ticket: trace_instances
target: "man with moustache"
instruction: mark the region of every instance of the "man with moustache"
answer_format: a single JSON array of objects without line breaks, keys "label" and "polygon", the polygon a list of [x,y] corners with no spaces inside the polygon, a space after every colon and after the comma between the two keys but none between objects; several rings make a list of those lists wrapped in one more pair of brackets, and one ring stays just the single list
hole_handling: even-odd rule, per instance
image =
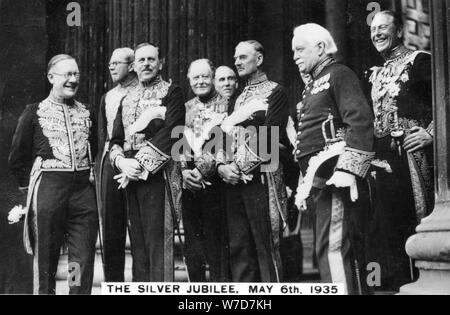
[{"label": "man with moustache", "polygon": [[431,57],[429,53],[410,50],[403,45],[403,35],[402,18],[389,11],[382,11],[375,16],[371,26],[371,38],[374,45],[385,61],[384,66],[372,68],[371,76],[373,109],[375,114],[375,149],[378,159],[386,161],[390,166],[390,172],[380,169],[373,172],[375,186],[374,211],[371,229],[369,260],[381,264],[382,290],[398,291],[401,286],[414,280],[418,274],[414,268],[405,250],[406,241],[413,234],[420,221],[432,211],[434,205],[433,146],[434,127],[432,123],[432,76]]},{"label": "man with moustache", "polygon": [[133,69],[134,51],[130,48],[117,48],[112,55],[109,64],[109,69],[112,80],[116,86],[102,97],[98,115],[98,154],[96,160],[97,190],[97,200],[100,217],[100,228],[101,234],[104,274],[106,282],[124,282],[125,256],[125,248],[127,225],[127,218],[125,201],[123,192],[117,189],[118,185],[114,178],[115,173],[109,159],[109,146],[112,135],[113,124],[117,114],[117,111],[122,100],[128,93],[138,85],[136,74]]},{"label": "man with moustache", "polygon": [[[121,103],[114,123],[111,143],[110,162],[122,173],[119,177],[119,181],[125,176],[127,180],[131,181],[126,188],[127,204],[130,223],[133,263],[133,281],[140,282],[173,282],[173,226],[175,218],[175,199],[174,194],[180,189],[171,157],[171,150],[173,145],[178,139],[172,138],[172,130],[176,127],[185,125],[185,110],[183,93],[179,87],[163,80],[160,73],[163,67],[163,59],[160,48],[153,44],[146,43],[136,46],[134,68],[138,76],[139,86],[128,93]],[[151,111],[160,108],[165,108],[165,119],[155,119],[150,121],[144,134],[141,129],[134,133],[130,131],[141,118]]]},{"label": "man with moustache", "polygon": [[[239,76],[246,81],[246,86],[229,111],[230,115],[225,121],[222,126],[232,139],[231,149],[227,146],[225,152],[217,155],[218,173],[226,184],[226,205],[229,234],[230,260],[232,278],[233,282],[277,282],[282,280],[281,263],[278,249],[280,234],[280,216],[281,208],[284,204],[278,186],[274,179],[274,169],[262,170],[262,163],[267,161],[260,157],[262,150],[251,145],[252,141],[261,143],[268,142],[268,150],[269,154],[278,149],[278,138],[276,142],[277,149],[271,147],[272,126],[281,130],[286,128],[288,117],[287,97],[282,87],[276,83],[268,80],[267,76],[262,69],[264,60],[264,48],[259,42],[251,40],[237,44],[235,55],[235,63]],[[267,127],[268,132],[263,134],[260,127]]]},{"label": "man with moustache", "polygon": [[223,183],[217,175],[214,157],[214,152],[209,152],[204,148],[206,143],[210,140],[209,134],[212,128],[219,126],[227,115],[228,107],[228,99],[217,92],[214,87],[214,68],[212,62],[207,59],[200,59],[191,63],[188,72],[188,77],[191,88],[196,97],[186,103],[186,128],[185,135],[191,145],[191,152],[182,163],[182,170],[184,187],[183,194],[183,222],[185,234],[185,252],[190,282],[206,282],[206,264],[209,264],[209,280],[213,282],[224,282],[228,280],[228,271],[226,246],[227,240],[225,213],[223,198]]},{"label": "man with moustache", "polygon": [[306,175],[309,163],[317,163],[310,158],[337,141],[345,141],[345,150],[336,157],[323,163],[315,175],[310,199],[315,203],[316,219],[316,252],[322,281],[326,283],[343,283],[347,294],[362,294],[367,293],[364,272],[366,268],[364,242],[365,228],[369,206],[369,193],[365,179],[373,157],[373,118],[357,77],[349,68],[336,62],[332,56],[338,51],[334,40],[326,29],[316,24],[306,24],[295,28],[292,44],[294,58],[300,72],[311,76],[303,94],[303,99],[298,108],[298,130],[295,157],[299,163],[302,173]]},{"label": "man with moustache", "polygon": [[78,89],[80,76],[77,62],[69,55],[58,55],[49,60],[47,77],[52,86],[51,94],[42,102],[28,105],[19,120],[12,144],[9,160],[9,164],[18,181],[20,188],[27,196],[24,240],[26,251],[34,256],[33,267],[33,294],[55,294],[55,280],[61,248],[65,240],[68,248],[69,270],[75,276],[69,280],[70,294],[91,294],[95,251],[98,228],[97,210],[93,182],[92,158],[95,147],[95,134],[90,113],[87,106],[74,99]]},{"label": "man with moustache", "polygon": [[214,84],[215,88],[219,94],[231,100],[235,97],[237,92],[238,86],[238,82],[236,74],[232,69],[226,66],[221,66],[216,69],[215,73],[215,77]]}]

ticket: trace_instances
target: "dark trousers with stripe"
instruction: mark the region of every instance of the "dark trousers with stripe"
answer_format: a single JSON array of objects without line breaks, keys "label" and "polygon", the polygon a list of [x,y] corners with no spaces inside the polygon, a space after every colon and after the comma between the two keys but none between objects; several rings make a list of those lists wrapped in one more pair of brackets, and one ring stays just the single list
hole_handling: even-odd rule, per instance
[{"label": "dark trousers with stripe", "polygon": [[368,184],[363,180],[358,181],[358,188],[359,198],[357,202],[351,202],[349,189],[339,189],[333,186],[326,186],[326,179],[316,181],[311,196],[312,200],[315,204],[316,214],[316,251],[322,283],[343,283],[346,287],[347,293],[353,295],[369,293],[367,283],[366,240],[370,202]]},{"label": "dark trousers with stripe", "polygon": [[147,181],[131,182],[126,190],[127,196],[128,211],[130,222],[130,231],[132,248],[133,264],[133,282],[164,282],[164,273],[165,253],[164,249],[165,241],[164,237],[165,233],[165,200],[166,190],[164,177],[162,171],[154,176],[150,176]]},{"label": "dark trousers with stripe", "polygon": [[185,256],[191,282],[204,282],[207,280],[206,275],[206,264],[209,264],[209,280],[212,282],[225,282],[229,281],[228,255],[228,243],[223,193],[224,189],[223,184],[219,180],[215,179],[212,186],[207,186],[206,189],[198,192],[183,191],[183,222],[185,238]]},{"label": "dark trousers with stripe", "polygon": [[226,201],[228,228],[229,234],[230,258],[232,278],[232,282],[277,282],[278,280],[275,264],[269,209],[269,205],[267,184],[263,182],[260,175],[255,175],[252,181],[247,184],[241,183],[236,186],[226,185]]},{"label": "dark trousers with stripe", "polygon": [[92,289],[95,252],[95,247],[98,230],[98,219],[94,187],[89,181],[89,171],[85,172],[44,172],[37,188],[36,202],[37,224],[37,234],[34,262],[34,283],[35,293],[44,294],[55,294],[56,284],[55,278],[62,246],[65,240],[68,247],[69,270],[70,274],[69,280],[70,294],[90,294]]},{"label": "dark trousers with stripe", "polygon": [[377,158],[388,161],[393,173],[389,173],[377,169],[376,178],[372,179],[372,187],[374,191],[373,206],[373,212],[370,225],[370,237],[369,256],[370,260],[379,264],[381,268],[381,287],[376,289],[383,291],[399,291],[402,286],[415,281],[418,277],[418,269],[414,267],[412,262],[406,252],[405,246],[407,241],[415,232],[418,221],[409,165],[406,152],[401,156],[390,148],[391,137],[376,140],[376,146]]},{"label": "dark trousers with stripe", "polygon": [[127,218],[126,205],[123,191],[118,189],[118,184],[114,179],[115,172],[110,163],[109,158],[105,158],[101,175],[101,187],[100,196],[102,203],[101,214],[103,250],[103,263],[105,279],[106,282],[124,282],[125,257],[125,249],[127,225]]}]

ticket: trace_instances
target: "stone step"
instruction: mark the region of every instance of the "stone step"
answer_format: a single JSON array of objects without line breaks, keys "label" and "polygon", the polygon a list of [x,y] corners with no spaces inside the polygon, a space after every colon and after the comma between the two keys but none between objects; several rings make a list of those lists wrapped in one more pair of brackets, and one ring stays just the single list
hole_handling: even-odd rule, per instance
[{"label": "stone step", "polygon": [[[69,291],[67,280],[68,276],[67,265],[67,255],[63,255],[60,260],[57,275],[57,280],[56,291],[58,295],[67,295]],[[101,292],[101,284],[104,280],[102,261],[101,256],[99,251],[96,255],[94,269],[94,277],[92,293],[94,295],[99,295]],[[186,271],[185,273],[185,267],[181,260],[177,259],[175,262],[175,282],[188,282]],[[125,282],[132,282],[132,259],[131,255],[128,251],[126,256],[125,273]]]},{"label": "stone step", "polygon": [[[302,231],[302,238],[304,249],[303,273],[302,282],[316,282],[320,279],[317,268],[314,266],[312,257],[313,249],[313,235],[312,230]],[[174,252],[175,258],[175,282],[187,282],[188,280],[185,265],[181,253],[181,244],[178,237],[175,237],[175,244]],[[67,255],[62,255],[60,259],[56,279],[57,277],[57,294],[64,295],[68,294],[69,291],[67,281],[68,274],[67,265]],[[94,283],[92,293],[96,295],[101,293],[101,284],[104,279],[101,254],[100,248],[98,243],[98,248],[95,259],[94,274]],[[128,283],[132,281],[132,259],[129,244],[129,240],[127,240],[127,245],[125,271],[125,279]],[[182,236],[182,240],[184,243],[184,236]]]}]

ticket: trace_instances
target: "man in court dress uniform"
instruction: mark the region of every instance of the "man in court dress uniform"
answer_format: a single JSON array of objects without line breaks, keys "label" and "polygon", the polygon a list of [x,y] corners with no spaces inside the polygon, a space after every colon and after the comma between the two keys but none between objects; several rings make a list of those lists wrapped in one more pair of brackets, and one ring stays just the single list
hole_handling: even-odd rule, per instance
[{"label": "man in court dress uniform", "polygon": [[79,102],[74,99],[79,87],[80,73],[75,59],[67,55],[57,55],[49,61],[47,77],[52,86],[50,94],[45,100],[27,106],[21,116],[13,139],[9,160],[9,164],[18,181],[20,189],[27,195],[24,240],[26,251],[33,256],[33,294],[56,294],[56,275],[61,249],[65,243],[68,250],[69,271],[75,276],[69,279],[70,294],[90,294],[93,280],[95,250],[98,228],[98,220],[94,185],[93,162],[96,146],[95,126],[88,106]]},{"label": "man in court dress uniform", "polygon": [[214,68],[212,62],[206,59],[200,59],[191,63],[188,72],[188,76],[191,88],[196,97],[186,103],[186,126],[185,135],[191,145],[191,150],[182,165],[183,180],[185,188],[183,192],[183,220],[185,235],[185,252],[190,281],[195,282],[206,282],[206,263],[209,267],[209,280],[213,282],[226,282],[228,278],[227,230],[226,226],[224,200],[223,201],[224,184],[218,176],[213,152],[209,152],[205,149],[205,145],[210,139],[210,133],[214,127],[218,127],[226,117],[228,112],[228,99],[217,92],[214,87]]},{"label": "man in court dress uniform", "polygon": [[[247,84],[229,111],[230,115],[221,126],[231,137],[232,146],[227,145],[224,153],[218,155],[218,172],[226,184],[226,202],[229,237],[231,274],[233,282],[274,282],[281,281],[282,275],[279,249],[281,222],[282,207],[286,206],[286,192],[280,176],[274,176],[280,170],[277,162],[279,142],[276,132],[286,128],[288,117],[287,97],[282,86],[269,80],[263,70],[264,56],[264,48],[259,42],[251,40],[238,44],[235,53],[235,64],[239,75]],[[262,157],[265,148],[267,153],[275,155],[272,161],[268,161],[267,157]],[[270,166],[261,164],[273,162]],[[272,141],[272,135],[276,141]],[[257,146],[251,145],[257,142]]]},{"label": "man in court dress uniform", "polygon": [[109,69],[113,83],[117,85],[102,97],[98,115],[98,154],[96,160],[96,175],[97,200],[100,217],[100,227],[102,246],[104,274],[106,282],[124,282],[125,256],[125,247],[127,227],[127,217],[125,199],[123,191],[118,189],[118,183],[114,180],[115,172],[109,158],[109,146],[112,135],[113,124],[117,114],[117,111],[122,100],[131,90],[137,87],[138,81],[132,65],[134,58],[134,51],[130,48],[117,48],[112,55],[109,64]]},{"label": "man in court dress uniform", "polygon": [[[179,87],[162,79],[160,74],[164,60],[158,47],[152,44],[144,43],[136,47],[134,69],[138,75],[139,87],[134,89],[122,100],[113,128],[110,157],[111,162],[121,173],[118,179],[122,187],[126,187],[127,204],[130,223],[133,261],[133,280],[137,282],[158,282],[173,281],[173,233],[177,218],[176,212],[177,204],[175,196],[181,188],[180,180],[181,176],[173,166],[171,154],[172,146],[178,140],[172,137],[173,128],[185,125],[185,110],[183,93]],[[155,112],[164,112],[163,116],[154,115]]]},{"label": "man in court dress uniform", "polygon": [[322,281],[326,283],[343,283],[347,294],[362,294],[367,293],[364,272],[366,268],[364,243],[369,203],[368,187],[365,180],[373,157],[373,118],[357,77],[349,68],[336,62],[332,57],[337,51],[337,47],[329,32],[318,24],[305,24],[295,29],[292,43],[294,58],[300,72],[311,76],[311,82],[307,84],[298,111],[298,129],[295,156],[305,177],[312,157],[335,142],[345,141],[345,148],[334,158],[323,163],[315,175],[310,199],[314,203],[316,214],[316,251]]},{"label": "man in court dress uniform", "polygon": [[390,11],[382,11],[375,16],[371,26],[371,36],[374,46],[386,62],[380,67],[373,67],[370,79],[372,86],[372,100],[375,117],[375,149],[378,160],[387,162],[389,170],[378,168],[372,173],[375,193],[373,203],[374,213],[370,228],[369,260],[381,264],[382,287],[377,289],[388,291],[398,291],[400,287],[417,279],[419,273],[406,253],[405,245],[409,237],[413,235],[421,220],[433,210],[434,202],[433,138],[434,134],[434,126],[432,122],[432,77],[431,56],[428,52],[410,50],[403,45],[403,34],[402,19]]}]

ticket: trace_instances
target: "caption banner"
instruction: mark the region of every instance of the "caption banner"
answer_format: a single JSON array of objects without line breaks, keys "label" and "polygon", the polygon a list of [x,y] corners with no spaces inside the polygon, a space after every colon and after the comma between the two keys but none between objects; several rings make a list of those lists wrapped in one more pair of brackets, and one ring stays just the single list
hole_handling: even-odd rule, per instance
[{"label": "caption banner", "polygon": [[344,295],[344,284],[315,284],[311,283],[293,284],[269,284],[241,283],[237,284],[221,283],[125,283],[102,283],[102,294],[105,295],[196,295],[210,296],[225,295],[233,295],[237,296],[242,295],[246,296],[257,295],[278,296],[301,295]]}]

